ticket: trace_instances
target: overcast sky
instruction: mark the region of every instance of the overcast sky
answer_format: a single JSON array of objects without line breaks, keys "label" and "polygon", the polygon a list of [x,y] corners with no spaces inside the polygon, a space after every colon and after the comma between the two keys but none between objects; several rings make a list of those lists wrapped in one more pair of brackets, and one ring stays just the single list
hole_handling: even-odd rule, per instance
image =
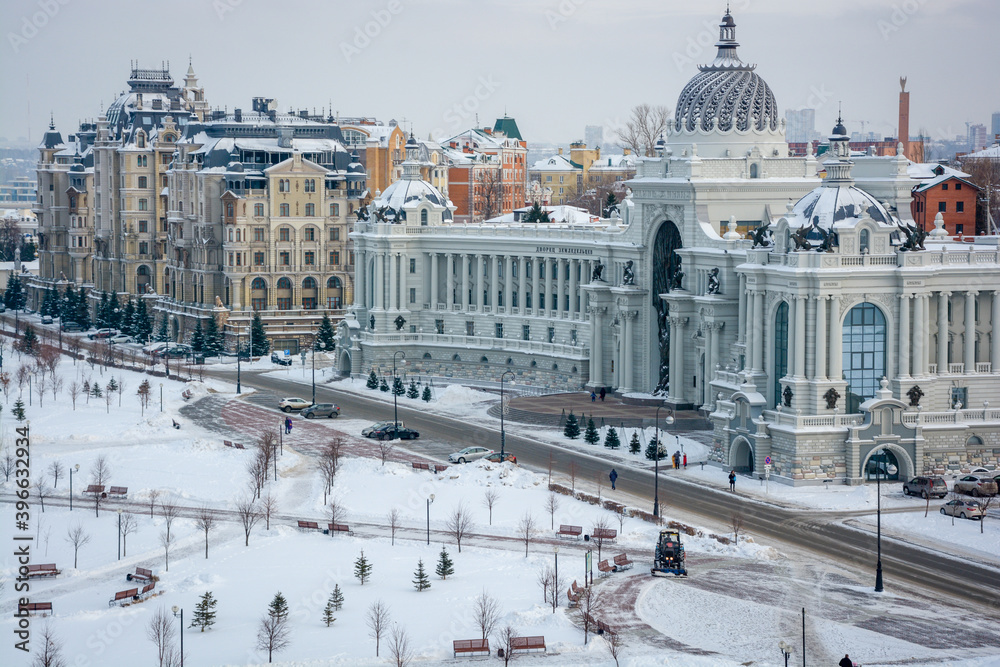
[{"label": "overcast sky", "polygon": [[[0,48],[0,137],[40,139],[51,111],[65,136],[81,118],[95,118],[126,86],[130,59],[151,67],[168,60],[175,81],[182,82],[190,55],[210,105],[249,108],[251,96],[276,97],[281,109],[332,107],[342,115],[404,119],[420,137],[449,135],[474,124],[476,112],[484,125],[508,111],[528,141],[566,142],[583,137],[585,125],[604,125],[606,138],[638,102],[673,106],[683,85],[696,73],[696,64],[711,61],[725,0],[377,0],[370,2],[231,0],[100,0],[2,0],[0,14],[5,43]],[[964,134],[966,121],[989,125],[991,112],[1000,111],[996,69],[1000,3],[994,0],[732,0],[741,56],[772,86],[780,108],[816,107],[818,129],[825,133],[832,126],[840,100],[850,130],[895,135],[900,75],[909,77],[912,134],[923,128],[934,138]]]}]

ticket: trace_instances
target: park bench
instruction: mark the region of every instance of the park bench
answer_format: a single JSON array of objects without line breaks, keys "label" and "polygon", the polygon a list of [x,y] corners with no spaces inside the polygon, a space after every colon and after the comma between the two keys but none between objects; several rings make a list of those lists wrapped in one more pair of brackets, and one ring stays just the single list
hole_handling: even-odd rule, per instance
[{"label": "park bench", "polygon": [[617,530],[613,529],[594,529],[590,539],[599,540],[615,541],[617,536]]},{"label": "park bench", "polygon": [[303,529],[307,529],[318,530],[320,529],[317,522],[312,521],[308,521],[298,520],[298,527]]},{"label": "park bench", "polygon": [[104,485],[88,485],[85,491],[86,494],[92,494],[96,495],[103,494],[105,489]]},{"label": "park bench", "polygon": [[425,470],[430,471],[430,467],[429,464],[425,463],[416,462],[412,462],[412,468],[415,470]]},{"label": "park bench", "polygon": [[153,576],[151,570],[146,568],[136,567],[135,573],[130,573],[126,575],[127,581],[152,581]]},{"label": "park bench", "polygon": [[127,497],[128,487],[111,486],[108,492],[108,496],[113,496],[121,498]]},{"label": "park bench", "polygon": [[33,564],[28,566],[28,571],[27,575],[29,579],[32,578],[55,577],[60,573],[55,564]]},{"label": "park bench", "polygon": [[184,391],[181,395],[184,400],[188,400],[193,397],[193,391],[189,388]]},{"label": "park bench", "polygon": [[155,582],[151,582],[145,585],[141,591],[138,596],[141,601],[152,595],[155,587]]},{"label": "park bench", "polygon": [[446,470],[447,470],[449,466],[445,465],[435,465],[434,468],[434,472],[437,473],[441,473]]},{"label": "park bench", "polygon": [[233,443],[233,447],[236,449],[245,449],[244,445],[240,443]]},{"label": "park bench", "polygon": [[224,446],[232,448],[233,447],[233,443],[232,442],[228,440],[223,440]]},{"label": "park bench", "polygon": [[558,537],[568,537],[578,539],[582,536],[583,530],[581,526],[565,525],[561,525],[560,528],[556,533]]},{"label": "park bench", "polygon": [[349,535],[353,535],[353,532],[350,530],[348,525],[343,524],[339,524],[330,523],[328,526],[328,532],[331,534],[341,533],[345,533]]},{"label": "park bench", "polygon": [[598,620],[595,620],[596,630],[597,634],[602,635],[606,634],[611,635],[615,635],[617,634],[612,628],[602,621]]},{"label": "park bench", "polygon": [[[52,602],[41,602],[37,603],[19,604],[19,610],[27,613],[30,615],[37,612],[48,612],[48,616],[52,614]],[[47,614],[42,613],[43,616]]]},{"label": "park bench", "polygon": [[454,657],[457,658],[459,654],[470,655],[489,656],[490,652],[488,639],[473,639],[469,640],[453,640],[453,649]]},{"label": "park bench", "polygon": [[112,600],[109,600],[109,606],[122,605],[130,601],[137,596],[138,588],[133,588],[126,590],[117,592]]},{"label": "park bench", "polygon": [[574,594],[578,595],[582,594],[585,590],[585,588],[582,588],[578,586],[576,580],[574,580],[572,584],[572,589],[574,593]]},{"label": "park bench", "polygon": [[606,559],[599,562],[598,567],[600,574],[599,576],[607,576],[615,570],[609,563]]},{"label": "park bench", "polygon": [[527,637],[515,637],[511,639],[511,652],[518,651],[546,651],[545,641],[543,636],[531,636]]},{"label": "park bench", "polygon": [[615,565],[618,570],[623,570],[631,568],[633,565],[633,561],[628,558],[626,553],[622,553],[614,557],[614,561]]},{"label": "park bench", "polygon": [[575,607],[579,603],[580,597],[580,593],[576,593],[571,589],[567,589],[567,595],[569,602],[569,607]]}]

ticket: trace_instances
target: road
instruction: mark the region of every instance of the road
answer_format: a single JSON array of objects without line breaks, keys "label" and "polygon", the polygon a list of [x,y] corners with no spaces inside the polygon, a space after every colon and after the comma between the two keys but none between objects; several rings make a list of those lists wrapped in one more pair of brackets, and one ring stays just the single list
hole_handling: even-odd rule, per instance
[{"label": "road", "polygon": [[[795,510],[748,500],[741,496],[670,477],[661,477],[657,486],[662,512],[668,516],[671,506],[726,526],[737,511],[743,515],[744,529],[755,535],[810,551],[859,571],[870,571],[874,582],[876,540],[870,534],[838,523],[847,513]],[[890,539],[882,539],[883,572],[887,585],[896,586],[901,582],[918,589],[931,589],[984,605],[995,613],[1000,612],[1000,576],[994,568]],[[398,418],[421,433],[421,440],[410,446],[433,458],[446,460],[448,454],[466,446],[479,445],[499,449],[499,429],[427,413],[411,407],[408,398],[398,404]],[[506,447],[517,454],[519,464],[540,471],[553,471],[569,477],[572,463],[578,479],[607,481],[608,461],[580,452],[574,452],[507,433]],[[343,416],[373,420],[392,419],[392,406],[348,392],[337,391],[334,385],[316,385],[316,402],[334,402],[341,406]],[[301,383],[255,373],[243,373],[242,384],[278,396],[310,395]],[[649,470],[620,470],[619,486],[626,486],[633,495],[647,499],[652,509],[655,477]],[[229,380],[233,373],[218,372]]]}]

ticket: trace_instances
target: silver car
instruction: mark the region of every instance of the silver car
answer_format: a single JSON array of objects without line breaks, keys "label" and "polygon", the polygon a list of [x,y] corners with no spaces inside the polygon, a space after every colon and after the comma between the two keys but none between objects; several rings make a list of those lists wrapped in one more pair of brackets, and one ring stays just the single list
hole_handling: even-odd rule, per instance
[{"label": "silver car", "polygon": [[966,475],[957,480],[953,484],[953,491],[957,493],[968,493],[975,497],[980,496],[992,496],[997,494],[997,484],[991,477],[984,474],[977,474],[973,475]]},{"label": "silver car", "polygon": [[474,446],[465,448],[448,456],[450,463],[464,463],[482,458],[494,453],[494,451],[483,447]]},{"label": "silver car", "polygon": [[331,403],[321,403],[315,404],[302,410],[301,416],[307,419],[312,419],[324,417],[332,419],[338,417],[340,413],[340,407]]}]

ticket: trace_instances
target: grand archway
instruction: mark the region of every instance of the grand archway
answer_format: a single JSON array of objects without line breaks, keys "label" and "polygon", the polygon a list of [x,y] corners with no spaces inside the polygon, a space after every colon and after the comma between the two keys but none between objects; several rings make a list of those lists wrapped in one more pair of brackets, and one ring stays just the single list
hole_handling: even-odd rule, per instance
[{"label": "grand archway", "polygon": [[651,268],[652,276],[652,285],[651,296],[657,315],[657,333],[659,366],[656,393],[668,391],[669,376],[670,339],[669,306],[659,296],[670,291],[676,272],[680,270],[681,260],[675,251],[682,247],[682,240],[679,230],[672,221],[667,220],[662,223],[654,239]]},{"label": "grand archway", "polygon": [[744,474],[750,474],[754,472],[755,466],[755,459],[752,445],[745,437],[741,436],[735,439],[730,450],[729,464],[731,469]]},{"label": "grand archway", "polygon": [[338,368],[340,375],[346,377],[350,377],[352,370],[352,362],[350,352],[346,349],[342,348],[340,354]]}]

